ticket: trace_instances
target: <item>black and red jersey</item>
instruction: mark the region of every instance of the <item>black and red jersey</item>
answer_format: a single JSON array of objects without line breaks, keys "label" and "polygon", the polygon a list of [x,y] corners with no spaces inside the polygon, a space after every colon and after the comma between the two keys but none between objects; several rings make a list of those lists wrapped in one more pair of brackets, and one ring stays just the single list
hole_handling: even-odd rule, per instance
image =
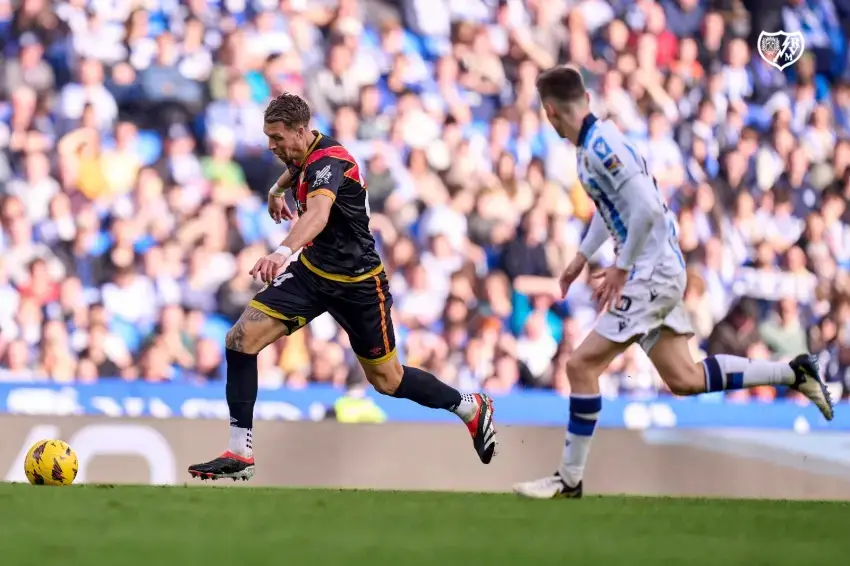
[{"label": "black and red jersey", "polygon": [[310,198],[319,195],[325,195],[334,201],[327,224],[320,234],[300,253],[300,261],[316,274],[329,279],[341,281],[360,281],[373,276],[383,269],[369,226],[370,214],[365,183],[361,170],[353,157],[339,142],[314,130],[315,138],[302,163],[288,165],[292,178],[293,195],[299,217],[308,209]]}]

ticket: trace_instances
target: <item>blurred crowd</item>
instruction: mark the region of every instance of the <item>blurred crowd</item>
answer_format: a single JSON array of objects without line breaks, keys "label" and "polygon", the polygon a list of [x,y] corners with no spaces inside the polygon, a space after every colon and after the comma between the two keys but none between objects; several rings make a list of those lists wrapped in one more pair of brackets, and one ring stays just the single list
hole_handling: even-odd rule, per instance
[{"label": "blurred crowd", "polygon": [[[428,368],[457,387],[504,392],[523,387],[570,390],[563,365],[597,317],[587,276],[561,301],[556,278],[576,250],[594,208],[577,181],[574,146],[558,138],[541,113],[534,86],[538,71],[564,61],[582,66],[597,115],[612,119],[637,143],[677,217],[690,277],[685,301],[694,322],[694,356],[719,353],[783,360],[808,349],[819,352],[835,392],[850,390],[850,69],[850,0],[0,0],[0,379],[87,382],[108,379],[193,382],[223,379],[223,335],[259,287],[247,273],[255,260],[279,244],[289,226],[274,224],[265,213],[265,192],[283,168],[266,149],[261,116],[269,98],[287,90],[305,96],[314,111],[314,127],[343,142],[365,169],[375,232],[395,297],[393,316],[403,362]],[[344,334],[326,314],[292,337],[283,338],[260,355],[261,387],[301,387],[311,382],[354,383],[361,378]],[[653,394],[662,387],[641,350],[633,348],[614,363],[602,383],[604,395]],[[760,31],[801,31],[806,43],[802,59],[782,72],[764,62],[756,48]],[[734,398],[772,399],[776,389],[736,392]],[[593,263],[611,263],[614,249],[608,244]]]}]

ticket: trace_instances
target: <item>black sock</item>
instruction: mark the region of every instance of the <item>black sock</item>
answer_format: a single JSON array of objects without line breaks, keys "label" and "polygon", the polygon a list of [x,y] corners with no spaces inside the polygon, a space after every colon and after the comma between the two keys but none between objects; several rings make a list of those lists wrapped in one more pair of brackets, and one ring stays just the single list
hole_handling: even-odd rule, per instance
[{"label": "black sock", "polygon": [[461,394],[455,389],[441,381],[433,375],[421,369],[407,366],[403,366],[404,371],[401,382],[393,395],[394,397],[408,399],[426,407],[453,411],[461,402]]},{"label": "black sock", "polygon": [[230,425],[251,430],[253,423],[253,412],[258,393],[258,366],[256,354],[247,354],[226,348],[227,375],[226,390],[226,397],[230,413]]}]

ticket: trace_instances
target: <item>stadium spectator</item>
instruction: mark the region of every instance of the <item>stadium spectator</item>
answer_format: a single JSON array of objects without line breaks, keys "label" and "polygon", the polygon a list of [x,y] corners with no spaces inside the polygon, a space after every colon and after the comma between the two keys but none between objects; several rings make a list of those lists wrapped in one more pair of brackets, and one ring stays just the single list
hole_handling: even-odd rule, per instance
[{"label": "stadium spectator", "polygon": [[[686,304],[695,327],[694,351],[786,358],[803,349],[819,350],[833,386],[850,392],[850,82],[847,0],[770,2],[691,0],[446,1],[332,0],[324,2],[166,3],[135,10],[109,3],[22,0],[16,12],[0,12],[0,356],[3,380],[91,381],[111,378],[200,383],[220,379],[223,332],[258,289],[247,273],[254,260],[283,239],[289,224],[274,225],[265,215],[264,192],[283,167],[267,153],[261,127],[265,101],[285,90],[307,95],[315,115],[315,127],[342,140],[357,158],[369,188],[373,227],[391,279],[401,355],[464,388],[505,392],[522,386],[569,392],[563,364],[596,315],[586,275],[562,301],[555,278],[576,249],[593,209],[577,179],[574,148],[556,136],[541,114],[533,82],[541,69],[562,61],[580,64],[594,93],[594,112],[615,120],[640,149],[678,221],[680,241],[690,268]],[[301,387],[311,382],[348,383],[355,362],[335,324],[326,315],[262,353],[260,365],[262,387]],[[613,365],[602,386],[608,396],[659,389],[643,353],[633,351]],[[780,29],[803,32],[807,52],[782,73],[757,56],[758,33]],[[614,249],[606,245],[594,264],[610,263]],[[768,401],[774,393],[757,391],[754,396]]]}]

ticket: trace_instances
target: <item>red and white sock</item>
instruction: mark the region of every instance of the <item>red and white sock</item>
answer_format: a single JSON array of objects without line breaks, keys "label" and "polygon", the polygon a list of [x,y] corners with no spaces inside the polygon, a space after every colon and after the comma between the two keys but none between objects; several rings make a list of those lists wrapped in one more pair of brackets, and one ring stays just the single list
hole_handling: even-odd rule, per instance
[{"label": "red and white sock", "polygon": [[461,402],[454,408],[453,412],[460,417],[463,421],[467,423],[474,419],[479,407],[478,397],[473,394],[463,393],[461,396]]}]

